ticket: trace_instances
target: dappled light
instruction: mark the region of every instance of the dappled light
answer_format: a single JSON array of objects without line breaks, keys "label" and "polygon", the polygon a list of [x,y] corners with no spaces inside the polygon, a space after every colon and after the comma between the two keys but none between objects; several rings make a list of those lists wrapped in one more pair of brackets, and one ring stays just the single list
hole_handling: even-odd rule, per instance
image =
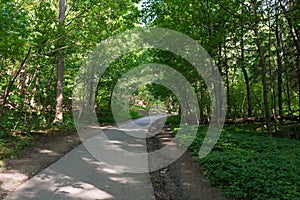
[{"label": "dappled light", "polygon": [[223,200],[227,199],[256,200],[295,200],[300,198],[300,13],[300,0],[244,0],[240,1],[222,0],[82,0],[1,0],[0,8],[0,200],[69,200],[73,199],[86,200],[114,199],[119,200]]},{"label": "dappled light", "polygon": [[44,149],[42,150],[40,150],[39,153],[51,155],[59,155],[55,152],[50,150]]}]

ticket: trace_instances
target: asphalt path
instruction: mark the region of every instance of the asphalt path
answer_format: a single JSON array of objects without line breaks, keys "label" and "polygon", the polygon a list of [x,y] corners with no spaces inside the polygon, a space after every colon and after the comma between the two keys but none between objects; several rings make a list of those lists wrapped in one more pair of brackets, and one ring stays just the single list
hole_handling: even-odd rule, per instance
[{"label": "asphalt path", "polygon": [[92,132],[87,135],[95,135],[88,139],[81,144],[52,165],[45,169],[35,176],[20,186],[17,190],[10,194],[4,199],[8,200],[67,200],[71,199],[82,200],[99,200],[106,199],[129,200],[155,200],[154,191],[151,182],[150,176],[147,170],[148,164],[147,153],[146,136],[151,125],[158,119],[165,118],[166,114],[142,118],[137,120],[119,124],[118,128],[103,129],[97,128],[86,130]]}]

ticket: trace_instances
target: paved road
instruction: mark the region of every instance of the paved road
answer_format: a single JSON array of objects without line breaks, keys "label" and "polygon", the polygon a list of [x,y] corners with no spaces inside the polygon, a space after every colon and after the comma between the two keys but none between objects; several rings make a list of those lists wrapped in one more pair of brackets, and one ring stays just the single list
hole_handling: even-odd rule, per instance
[{"label": "paved road", "polygon": [[[154,193],[149,174],[147,172],[141,173],[135,173],[127,172],[133,170],[127,170],[130,165],[118,165],[118,160],[125,157],[117,156],[125,152],[146,153],[147,151],[145,136],[150,125],[155,120],[166,116],[161,115],[159,116],[146,117],[133,122],[123,123],[119,129],[109,129],[104,131],[105,135],[96,129],[91,130],[100,133],[80,145],[55,163],[44,170],[22,185],[17,190],[6,197],[5,200],[66,200],[70,199],[85,200],[100,200],[104,199],[129,200],[150,200],[155,199]],[[105,162],[100,162],[98,156],[101,158],[101,154],[96,155],[97,159],[89,153],[99,153],[98,148],[86,150],[86,146],[90,148],[96,145],[99,145],[108,151],[112,150],[116,152],[105,154],[112,157],[115,162],[109,167]],[[143,160],[140,162],[131,164],[138,165],[137,172],[143,167],[148,167],[148,160]],[[143,129],[137,128],[137,125],[144,126]],[[104,141],[106,135],[110,142]]]}]

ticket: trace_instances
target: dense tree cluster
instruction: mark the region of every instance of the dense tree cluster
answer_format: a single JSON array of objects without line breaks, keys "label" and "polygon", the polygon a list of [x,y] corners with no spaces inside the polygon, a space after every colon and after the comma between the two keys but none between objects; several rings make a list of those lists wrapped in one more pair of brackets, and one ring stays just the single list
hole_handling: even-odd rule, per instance
[{"label": "dense tree cluster", "polygon": [[[140,26],[153,26],[174,29],[191,37],[204,47],[213,59],[223,78],[227,96],[227,117],[231,119],[237,118],[256,117],[264,119],[267,123],[268,131],[272,131],[271,123],[286,118],[300,118],[300,32],[299,28],[300,18],[299,2],[295,0],[256,0],[246,1],[194,0],[180,1],[174,0],[114,1],[48,0],[36,1],[32,0],[16,1],[2,0],[1,5],[0,54],[1,58],[0,71],[0,87],[2,92],[0,96],[0,115],[3,130],[17,130],[28,131],[53,122],[62,122],[64,117],[71,117],[71,94],[77,72],[87,54],[102,40],[118,33]],[[140,52],[134,52],[119,59],[105,72],[105,76],[98,84],[96,103],[98,112],[108,116],[112,88],[120,76],[134,67],[144,63],[156,62],[165,64],[173,67],[185,76],[194,88],[199,100],[201,119],[209,120],[211,103],[203,80],[187,62],[172,53],[151,49]],[[173,93],[162,86],[150,85],[140,89],[135,96],[150,105],[151,99],[159,99],[170,111],[179,109],[177,100]]]},{"label": "dense tree cluster", "polygon": [[[268,131],[271,132],[271,122],[286,118],[295,119],[300,116],[300,82],[299,39],[300,33],[299,26],[300,6],[298,1],[270,0],[234,1],[204,0],[183,1],[165,0],[159,1],[153,0],[144,2],[143,21],[147,25],[171,28],[186,34],[198,41],[209,53],[222,75],[227,93],[227,118],[259,117],[267,121]],[[201,114],[206,116],[208,103],[205,97],[205,91],[199,88],[206,88],[200,78],[191,80],[198,92],[201,106]],[[189,69],[181,63],[177,65],[182,72]],[[193,72],[189,73],[188,78],[193,77]],[[165,53],[162,58],[166,59]]]},{"label": "dense tree cluster", "polygon": [[77,72],[82,63],[83,58],[102,40],[120,32],[135,27],[138,20],[138,10],[136,4],[131,1],[81,1],[76,0],[68,1],[64,0],[56,1],[47,0],[37,1],[32,0],[18,1],[2,0],[0,6],[1,27],[0,32],[1,37],[0,48],[1,63],[0,66],[0,90],[3,91],[0,96],[0,106],[1,128],[4,134],[10,134],[9,131],[20,131],[29,133],[32,129],[41,127],[54,122],[62,122],[64,115],[67,119],[71,117],[71,94]]}]

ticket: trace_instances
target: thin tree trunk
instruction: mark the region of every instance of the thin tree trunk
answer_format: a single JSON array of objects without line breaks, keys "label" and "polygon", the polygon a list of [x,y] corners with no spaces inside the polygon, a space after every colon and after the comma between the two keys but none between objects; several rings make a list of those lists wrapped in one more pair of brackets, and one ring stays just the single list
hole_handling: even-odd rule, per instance
[{"label": "thin tree trunk", "polygon": [[231,115],[231,105],[230,90],[229,74],[229,66],[227,62],[227,54],[226,49],[226,45],[224,42],[224,56],[225,58],[224,63],[225,67],[226,83],[226,91],[227,95],[226,99],[227,98],[228,114],[229,118]]},{"label": "thin tree trunk", "polygon": [[203,112],[204,114],[203,109],[203,105],[202,100],[203,102],[202,95],[202,86],[200,81],[197,82],[198,86],[197,88],[198,88],[197,94],[199,105],[200,112],[200,116],[199,117],[201,121],[203,118]]},{"label": "thin tree trunk", "polygon": [[242,70],[245,81],[247,96],[247,102],[248,107],[247,109],[248,115],[250,118],[253,114],[252,113],[252,102],[251,91],[249,77],[245,67],[244,60],[245,60],[244,57],[244,52],[243,39],[242,41],[242,45],[241,43],[242,49],[241,54],[242,66]]},{"label": "thin tree trunk", "polygon": [[[32,83],[34,80],[34,86],[31,92],[31,96],[29,104],[29,109],[28,107],[30,115],[30,119],[32,119],[32,114],[34,109],[36,109],[35,98],[36,93],[38,84],[39,82],[39,76],[41,68],[40,69],[40,65],[39,62],[35,71],[34,78],[33,76]],[[28,90],[31,84],[30,82],[30,84],[28,87]]]},{"label": "thin tree trunk", "polygon": [[280,5],[284,13],[284,15],[288,23],[290,30],[291,35],[294,41],[294,43],[296,47],[298,55],[297,56],[296,61],[297,65],[298,83],[298,96],[299,116],[300,118],[300,47],[299,34],[293,25],[293,23],[292,19],[288,14],[284,4],[282,0],[279,0]]},{"label": "thin tree trunk", "polygon": [[[50,88],[50,87],[52,84],[53,77],[54,71],[54,69],[55,67],[53,63],[52,66],[50,73],[49,78],[46,89],[45,94],[49,94]],[[43,105],[42,114],[42,115],[46,115],[45,114],[46,107],[48,103],[48,98],[45,98],[42,104]]]},{"label": "thin tree trunk", "polygon": [[[265,65],[265,60],[262,47],[260,38],[259,33],[258,25],[258,21],[256,20],[255,22],[254,31],[256,38],[256,43],[258,50],[260,60],[259,65],[261,69],[262,80],[263,90],[264,105],[265,113],[265,119],[267,123],[267,130],[269,135],[272,136],[271,123],[269,106],[268,95],[267,73],[267,69]],[[255,1],[252,1],[253,5],[253,9],[252,11],[254,16],[257,17],[257,0],[253,0]]]},{"label": "thin tree trunk", "polygon": [[[273,81],[276,78],[272,76],[274,75],[273,74],[271,62],[271,27],[270,12],[268,8],[268,26],[269,30],[268,37],[268,64],[270,79],[271,98],[271,102],[272,110],[271,108],[272,116],[274,121],[273,121],[275,133],[277,133],[277,124],[276,107],[276,100],[274,88],[275,88],[274,85],[275,85]],[[267,5],[269,8],[269,3],[267,0]]]},{"label": "thin tree trunk", "polygon": [[88,112],[93,112],[93,111],[95,107],[95,100],[96,98],[94,94],[93,95],[94,89],[94,80],[95,70],[95,66],[93,66],[95,65],[91,66],[90,77],[89,76],[90,81],[88,81],[88,84],[90,84],[86,87],[89,87],[88,96],[88,106],[87,104],[88,108]]},{"label": "thin tree trunk", "polygon": [[276,45],[276,52],[277,58],[278,72],[277,82],[278,86],[278,94],[277,92],[278,98],[278,110],[279,118],[280,120],[283,115],[283,110],[282,93],[282,82],[283,84],[282,75],[282,64],[281,47],[281,42],[282,40],[281,33],[279,33],[278,16],[278,11],[276,11],[276,23],[275,32],[277,44]]},{"label": "thin tree trunk", "polygon": [[[245,57],[244,40],[244,28],[242,24],[242,28],[241,33],[242,31],[241,40],[241,60],[242,70],[245,81],[247,96],[247,107],[248,117],[251,117],[253,115],[252,110],[252,102],[251,91],[249,78],[245,65]],[[242,6],[242,14],[244,10],[244,9]]]},{"label": "thin tree trunk", "polygon": [[172,109],[173,101],[172,96],[169,96],[168,100],[167,107],[168,114],[171,114],[172,113]]},{"label": "thin tree trunk", "polygon": [[291,36],[292,36],[298,53],[300,54],[300,46],[299,37],[295,28],[293,25],[293,23],[291,17],[288,16],[287,11],[284,4],[282,0],[279,0],[280,4],[281,7],[284,13],[284,15],[288,23],[290,30]]},{"label": "thin tree trunk", "polygon": [[[285,81],[285,85],[284,85],[283,89],[285,89],[284,93],[285,93],[287,103],[288,107],[288,114],[290,115],[292,114],[291,101],[290,85],[290,81]],[[282,57],[283,63],[288,63],[289,59],[288,57],[287,59],[287,53],[285,49],[282,44],[281,48],[282,50]],[[288,73],[283,74],[285,75],[285,80],[290,80],[290,74]]]},{"label": "thin tree trunk", "polygon": [[7,99],[11,90],[11,88],[13,85],[16,79],[20,73],[23,68],[24,68],[29,57],[31,52],[31,47],[30,47],[23,61],[18,69],[15,73],[14,75],[6,87],[4,91],[2,104],[1,106],[0,115],[0,119],[4,113],[5,103],[6,105]]},{"label": "thin tree trunk", "polygon": [[[289,115],[292,115],[291,100],[290,94],[290,90],[289,81],[286,81],[286,92],[288,107]],[[287,75],[286,79],[289,80],[289,78]]]},{"label": "thin tree trunk", "polygon": [[37,89],[37,87],[39,83],[39,76],[41,68],[39,63],[36,69],[35,76],[35,83],[34,87],[32,91],[32,94],[30,102],[31,107],[33,107],[34,109],[35,105],[35,97]]},{"label": "thin tree trunk", "polygon": [[299,120],[300,118],[300,55],[298,55],[297,57],[298,71],[297,69],[298,73],[298,103],[299,107],[298,105],[299,113]]},{"label": "thin tree trunk", "polygon": [[[64,53],[62,49],[61,49],[59,50],[58,51],[58,60],[56,72],[56,110],[55,117],[53,123],[60,122],[58,123],[62,122],[63,118],[63,87],[64,67],[64,57],[63,53]],[[65,18],[66,4],[65,0],[60,0],[59,7],[59,25],[58,30],[60,35],[64,35],[64,22]],[[62,37],[59,41],[59,48],[63,47],[64,41],[64,37]]]}]

